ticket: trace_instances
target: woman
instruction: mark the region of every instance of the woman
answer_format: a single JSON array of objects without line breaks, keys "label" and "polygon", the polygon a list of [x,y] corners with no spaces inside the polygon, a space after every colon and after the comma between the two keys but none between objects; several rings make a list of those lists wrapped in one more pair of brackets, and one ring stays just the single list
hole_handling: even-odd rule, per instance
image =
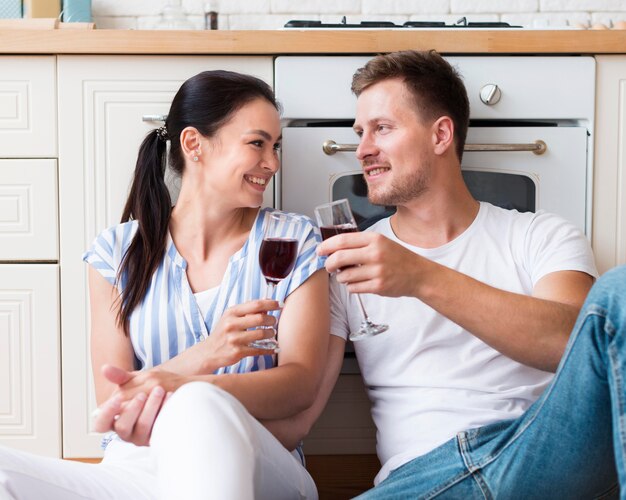
[{"label": "woman", "polygon": [[[293,272],[276,287],[275,300],[263,300],[266,286],[257,262],[264,222],[272,209],[259,209],[266,186],[278,169],[278,152],[281,131],[277,104],[269,86],[254,77],[223,71],[204,72],[185,82],[175,96],[165,126],[149,133],[140,148],[134,179],[121,224],[103,231],[83,258],[90,264],[89,277],[92,326],[91,343],[97,401],[100,406],[95,422],[96,431],[112,431],[103,442],[106,458],[97,466],[34,457],[2,449],[0,453],[0,493],[19,498],[317,498],[316,489],[295,447],[303,433],[293,422],[315,402],[329,339],[327,276],[314,248],[321,238],[309,219],[299,216],[299,254]],[[168,140],[170,167],[181,176],[181,192],[173,209],[164,180]],[[280,354],[249,346],[252,342],[271,337],[280,316]]]}]

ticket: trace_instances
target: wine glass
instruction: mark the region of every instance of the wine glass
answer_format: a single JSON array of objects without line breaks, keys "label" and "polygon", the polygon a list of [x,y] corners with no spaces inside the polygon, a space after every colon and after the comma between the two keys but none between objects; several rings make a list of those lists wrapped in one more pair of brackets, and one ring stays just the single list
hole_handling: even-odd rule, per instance
[{"label": "wine glass", "polygon": [[[342,199],[315,207],[315,214],[321,233],[323,239],[325,240],[335,235],[351,232],[357,232],[358,228],[355,222],[349,203],[347,199]],[[351,332],[349,336],[350,340],[355,341],[374,336],[384,332],[389,329],[388,325],[382,324],[376,324],[371,321],[365,309],[359,294],[354,294],[357,300],[363,319],[357,331]]]},{"label": "wine glass", "polygon": [[[264,235],[259,254],[259,262],[261,271],[265,278],[267,285],[266,299],[273,299],[276,284],[289,275],[295,264],[298,252],[298,241],[296,237],[298,226],[298,220],[290,215],[276,212],[268,215],[264,231]],[[257,340],[250,343],[251,347],[277,351],[279,346],[275,338]],[[276,329],[272,327],[264,327],[273,329],[276,336]]]}]

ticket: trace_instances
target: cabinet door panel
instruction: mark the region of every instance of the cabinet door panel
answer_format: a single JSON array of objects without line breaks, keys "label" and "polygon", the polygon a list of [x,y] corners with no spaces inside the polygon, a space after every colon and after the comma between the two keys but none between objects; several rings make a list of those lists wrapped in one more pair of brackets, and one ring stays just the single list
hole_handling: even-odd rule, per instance
[{"label": "cabinet door panel", "polygon": [[1,56],[0,61],[0,149],[2,157],[55,157],[57,152],[56,82],[56,65],[54,56]]},{"label": "cabinet door panel", "polygon": [[101,230],[119,221],[136,161],[139,146],[148,131],[161,123],[142,121],[143,115],[165,114],[174,95],[184,80],[204,70],[225,69],[252,74],[272,84],[273,70],[271,57],[139,56],[59,56],[58,61],[60,107],[59,112],[59,185],[61,229],[60,234],[60,258],[63,284],[62,297],[63,359],[64,457],[91,457],[100,455],[99,444],[100,436],[89,431],[89,416],[95,405],[89,355],[88,337],[89,327],[86,267],[81,260],[81,255]]},{"label": "cabinet door panel", "polygon": [[0,265],[0,444],[39,454],[59,457],[61,451],[59,337],[59,299],[58,265]]},{"label": "cabinet door panel", "polygon": [[626,55],[608,55],[596,56],[597,64],[596,137],[594,161],[593,232],[592,243],[598,269],[602,273],[617,265],[626,264]]},{"label": "cabinet door panel", "polygon": [[40,260],[58,260],[58,232],[56,160],[0,160],[0,260],[9,261]]}]

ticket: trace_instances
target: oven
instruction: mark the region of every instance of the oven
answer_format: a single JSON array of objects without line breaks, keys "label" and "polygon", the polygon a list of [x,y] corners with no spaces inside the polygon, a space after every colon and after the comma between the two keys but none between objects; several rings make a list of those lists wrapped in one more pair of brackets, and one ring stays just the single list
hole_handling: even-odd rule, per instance
[{"label": "oven", "polygon": [[[473,56],[469,57],[446,57],[448,61],[459,69],[467,89],[470,102],[470,124],[462,165],[463,174],[471,192],[477,199],[521,211],[545,210],[559,214],[574,223],[591,237],[591,169],[595,79],[595,61],[590,57]],[[361,229],[393,211],[393,207],[378,207],[368,203],[366,188],[355,153],[358,138],[352,129],[356,99],[349,90],[353,73],[367,61],[367,57],[338,56],[314,57],[285,56],[275,59],[275,86],[277,97],[283,107],[282,169],[277,179],[276,203],[279,208],[312,216],[315,205],[341,198],[348,198]],[[344,372],[354,372],[355,364],[348,361],[344,364]]]},{"label": "oven", "polygon": [[[471,113],[467,141],[462,164],[463,173],[470,190],[477,199],[521,211],[544,209],[559,214],[573,222],[590,236],[591,151],[594,107],[595,63],[591,57],[448,57],[449,61],[459,69],[468,90]],[[277,206],[312,216],[315,205],[344,197],[349,199],[362,229],[393,207],[375,207],[367,201],[365,185],[355,153],[358,138],[351,128],[357,99],[349,91],[352,74],[368,60],[364,57],[278,57],[275,66],[276,94],[283,107],[283,132],[282,165],[276,196]]]}]

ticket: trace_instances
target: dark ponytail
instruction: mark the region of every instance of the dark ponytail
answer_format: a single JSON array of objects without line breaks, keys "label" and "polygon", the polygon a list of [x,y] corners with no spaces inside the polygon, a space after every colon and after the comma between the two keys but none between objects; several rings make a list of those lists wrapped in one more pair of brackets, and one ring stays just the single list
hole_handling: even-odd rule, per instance
[{"label": "dark ponytail", "polygon": [[194,127],[205,137],[210,138],[243,106],[256,99],[264,99],[279,109],[272,90],[265,82],[252,76],[226,71],[205,71],[191,78],[182,85],[173,100],[164,128],[151,131],[141,144],[129,196],[124,209],[121,221],[137,220],[138,230],[123,258],[116,279],[124,283],[117,318],[118,323],[128,336],[130,317],[135,308],[140,304],[161,261],[166,249],[169,221],[172,209],[170,196],[164,178],[168,158],[166,156],[167,144],[166,139],[170,138],[169,165],[172,171],[179,176],[183,174],[185,162],[181,149],[180,139],[181,131],[187,127]]},{"label": "dark ponytail", "polygon": [[138,224],[138,230],[122,260],[117,277],[118,281],[124,276],[125,285],[121,299],[122,303],[117,316],[118,324],[123,326],[127,335],[129,331],[128,326],[131,313],[141,301],[147,290],[152,276],[158,267],[165,250],[166,238],[171,211],[171,198],[164,179],[166,164],[166,141],[161,138],[157,130],[153,130],[146,136],[140,147],[130,192],[122,215],[121,222],[136,220]]}]

